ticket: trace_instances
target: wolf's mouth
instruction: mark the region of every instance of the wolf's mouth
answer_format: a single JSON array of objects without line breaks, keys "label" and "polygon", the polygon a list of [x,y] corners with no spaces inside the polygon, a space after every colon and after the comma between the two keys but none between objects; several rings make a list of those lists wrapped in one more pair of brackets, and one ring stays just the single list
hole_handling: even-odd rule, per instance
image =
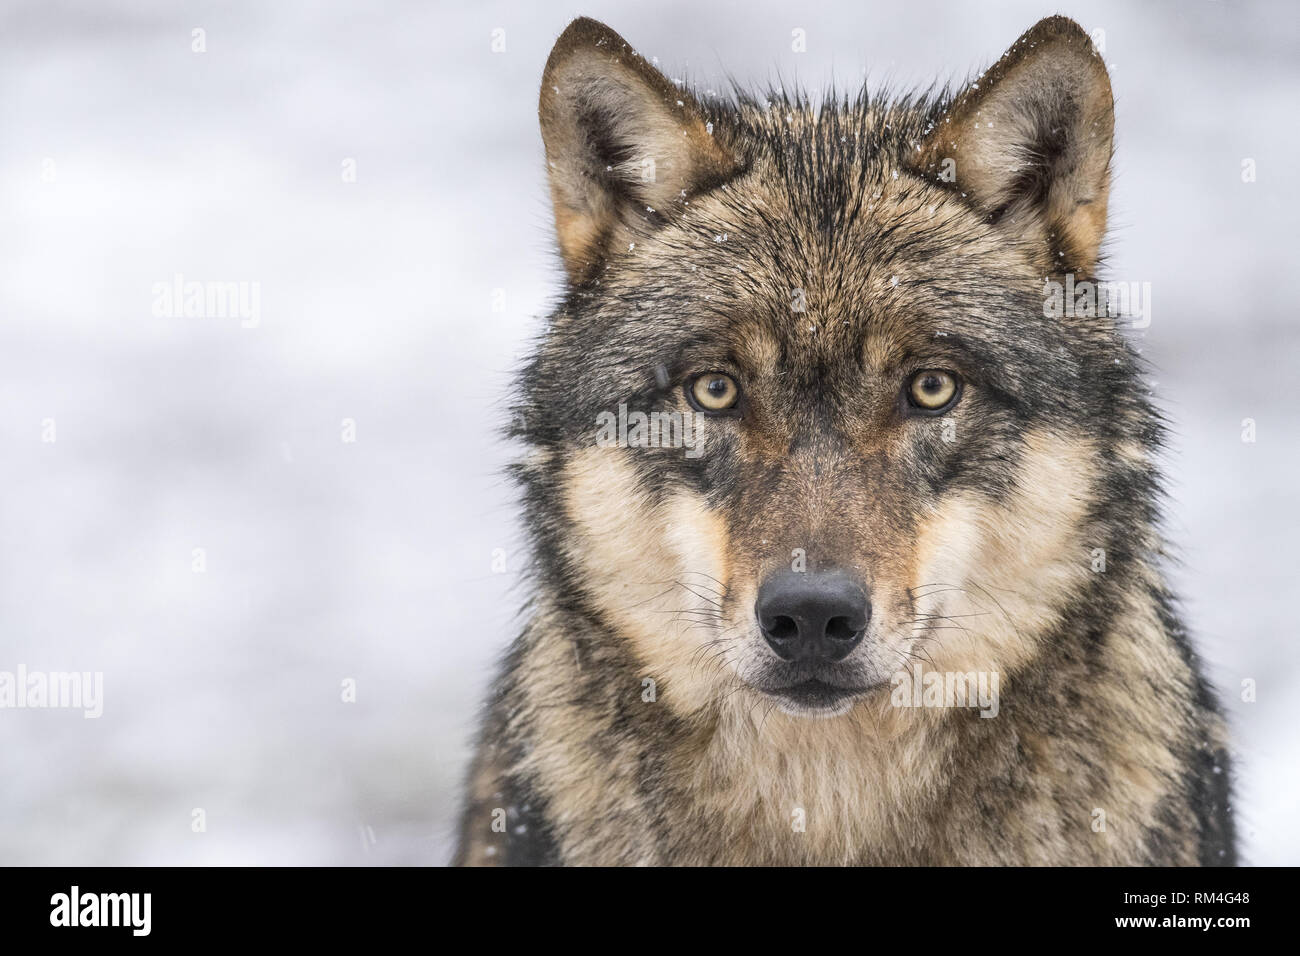
[{"label": "wolf's mouth", "polygon": [[784,705],[782,709],[791,712],[842,712],[853,700],[869,691],[870,687],[847,687],[831,684],[819,679],[812,678],[784,687],[763,689],[765,693],[776,698]]}]

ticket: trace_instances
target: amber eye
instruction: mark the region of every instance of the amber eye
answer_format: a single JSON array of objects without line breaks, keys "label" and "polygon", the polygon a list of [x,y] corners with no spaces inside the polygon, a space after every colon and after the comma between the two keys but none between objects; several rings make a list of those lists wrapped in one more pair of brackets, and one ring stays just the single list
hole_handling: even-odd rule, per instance
[{"label": "amber eye", "polygon": [[942,370],[928,369],[916,373],[910,381],[907,392],[909,400],[913,406],[926,411],[935,412],[943,410],[955,403],[959,390],[958,380],[954,374]]},{"label": "amber eye", "polygon": [[695,406],[705,412],[720,412],[732,409],[737,405],[740,395],[739,388],[733,379],[723,373],[709,372],[696,377],[688,386],[687,391]]}]

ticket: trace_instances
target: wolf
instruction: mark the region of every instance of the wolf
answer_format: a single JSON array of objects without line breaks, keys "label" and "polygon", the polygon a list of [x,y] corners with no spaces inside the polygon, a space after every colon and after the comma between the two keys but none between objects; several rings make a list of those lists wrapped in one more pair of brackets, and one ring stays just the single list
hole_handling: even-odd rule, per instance
[{"label": "wolf", "polygon": [[[670,80],[603,23],[578,18],[560,35],[542,74],[539,114],[565,290],[518,382],[510,432],[523,448],[515,469],[531,552],[527,620],[491,690],[468,782],[456,864],[486,865],[1234,865],[1226,725],[1162,575],[1160,417],[1150,401],[1142,367],[1114,315],[1043,307],[1046,288],[1097,279],[1106,224],[1115,112],[1106,66],[1076,22],[1055,16],[1032,26],[989,70],[962,88],[904,94],[702,93]],[[622,409],[692,416],[696,455],[668,442],[598,441],[598,422]]]}]

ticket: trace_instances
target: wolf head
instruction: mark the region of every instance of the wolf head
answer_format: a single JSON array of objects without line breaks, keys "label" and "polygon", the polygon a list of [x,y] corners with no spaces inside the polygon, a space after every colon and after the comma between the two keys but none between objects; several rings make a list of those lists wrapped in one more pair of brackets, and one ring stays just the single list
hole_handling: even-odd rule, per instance
[{"label": "wolf head", "polygon": [[1097,583],[1147,548],[1154,425],[1131,354],[1108,316],[1052,314],[1047,289],[1092,279],[1105,229],[1113,126],[1113,100],[1104,64],[1076,23],[1058,16],[1036,24],[986,73],[954,96],[809,100],[797,95],[702,97],[664,77],[605,25],[577,19],[558,40],[542,76],[540,119],[567,292],[523,378],[515,430],[533,449],[520,467],[540,568],[551,600],[594,620],[681,714],[767,699],[789,715],[838,716],[920,660],[935,670],[1011,672],[1030,666],[1050,635],[1081,603],[1110,600]]}]

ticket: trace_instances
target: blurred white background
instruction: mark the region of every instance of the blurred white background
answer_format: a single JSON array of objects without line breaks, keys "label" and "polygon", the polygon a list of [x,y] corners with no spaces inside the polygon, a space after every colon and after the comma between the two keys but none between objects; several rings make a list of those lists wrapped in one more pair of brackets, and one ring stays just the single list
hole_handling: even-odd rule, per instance
[{"label": "blurred white background", "polygon": [[[496,437],[509,378],[559,288],[536,117],[537,84],[550,44],[575,14],[602,18],[672,75],[717,81],[911,85],[982,70],[1039,17],[1061,11],[1104,33],[1119,114],[1109,274],[1152,284],[1152,323],[1140,345],[1157,367],[1158,393],[1174,424],[1169,531],[1185,562],[1174,572],[1194,634],[1224,695],[1237,742],[1237,816],[1247,863],[1300,864],[1300,650],[1295,621],[1300,326],[1288,282],[1295,276],[1300,24],[1292,2],[793,2],[523,3],[356,2],[351,4],[5,2],[0,23],[0,667],[104,672],[104,716],[94,721],[68,710],[0,710],[0,862],[13,864],[440,863],[447,861],[475,716],[495,662],[518,628],[520,545],[510,487],[498,475],[511,450]],[[155,317],[152,288],[175,276],[261,283],[261,325],[243,329],[237,319]],[[1242,679],[1258,681],[1257,703],[1239,701]],[[807,53],[791,52],[792,29],[806,30]],[[207,573],[192,573],[193,548],[206,549]],[[1245,417],[1257,420],[1257,443],[1240,440]],[[206,810],[207,832],[191,832],[192,809]],[[1258,181],[1242,183],[1242,159],[1255,159]],[[340,441],[344,418],[356,420],[356,443]],[[191,52],[193,29],[206,30],[206,53]],[[357,681],[356,703],[340,701],[345,678]],[[495,548],[506,550],[507,573],[491,570]],[[491,52],[493,29],[505,30],[505,52]],[[56,421],[57,442],[42,442],[44,420]]]}]

